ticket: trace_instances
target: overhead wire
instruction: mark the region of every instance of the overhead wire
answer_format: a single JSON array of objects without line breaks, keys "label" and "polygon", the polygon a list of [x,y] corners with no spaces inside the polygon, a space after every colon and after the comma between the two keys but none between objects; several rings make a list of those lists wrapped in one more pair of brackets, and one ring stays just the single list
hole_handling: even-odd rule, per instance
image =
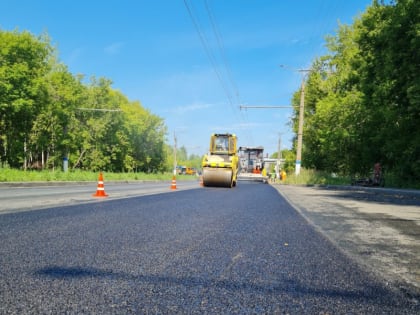
[{"label": "overhead wire", "polygon": [[[235,110],[234,102],[233,98],[236,98],[237,108],[239,108],[240,98],[238,89],[233,79],[232,72],[227,59],[221,34],[217,26],[214,15],[212,13],[209,5],[207,1],[205,1],[205,8],[211,24],[213,32],[217,42],[226,72],[228,79],[227,81],[233,89],[234,93],[231,93],[228,84],[226,84],[221,73],[217,65],[217,60],[210,47],[209,41],[200,26],[199,19],[195,17],[193,6],[188,0],[184,0],[184,4],[198,34],[204,50],[210,61],[216,75],[228,100],[228,103],[236,120],[240,122],[247,120],[242,111],[241,110],[242,119],[238,119],[237,114],[237,109]],[[246,130],[247,135],[251,142],[252,140],[252,136],[247,128]]]},{"label": "overhead wire", "polygon": [[[215,18],[209,5],[208,0],[205,0],[205,8],[209,17],[210,22],[220,51],[221,58],[223,62],[229,82],[233,89],[236,100],[237,107],[241,105],[241,100],[238,88],[233,79],[231,68],[226,55],[223,38],[216,22]],[[245,130],[251,144],[253,143],[253,139],[252,134],[247,127],[246,124],[249,124],[248,116],[243,113],[245,112],[240,111],[242,119],[245,121]]]},{"label": "overhead wire", "polygon": [[238,103],[240,102],[239,97],[239,93],[236,85],[233,79],[232,73],[229,64],[228,60],[227,60],[225,51],[222,37],[218,27],[207,0],[205,0],[205,7],[211,23],[213,31],[215,35],[219,49],[220,50],[223,63],[226,69],[226,71],[230,83],[234,89],[236,98],[236,100]]},{"label": "overhead wire", "polygon": [[187,0],[184,0],[184,3],[196,30],[200,38],[200,40],[207,55],[210,61],[218,79],[228,99],[231,106],[233,107],[233,105],[232,98],[226,85],[222,79],[222,77],[218,69],[216,64],[216,60],[209,47],[209,45],[204,33],[202,32],[198,21],[196,20],[192,11],[192,7],[189,5]]}]

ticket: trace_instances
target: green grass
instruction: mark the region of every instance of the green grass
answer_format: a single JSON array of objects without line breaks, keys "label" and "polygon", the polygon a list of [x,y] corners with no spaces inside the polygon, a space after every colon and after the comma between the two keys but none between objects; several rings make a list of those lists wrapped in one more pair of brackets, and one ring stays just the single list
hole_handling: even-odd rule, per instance
[{"label": "green grass", "polygon": [[[99,176],[99,172],[82,171],[78,170],[65,172],[61,171],[53,171],[49,170],[39,171],[26,170],[28,171],[5,168],[0,168],[0,182],[26,182],[41,181],[43,182],[48,181],[97,181]],[[104,180],[121,181],[150,180],[172,180],[172,173],[160,173],[156,174],[140,173],[122,173],[102,172]],[[193,180],[198,178],[196,176],[182,175],[177,175],[177,180]]]},{"label": "green grass", "polygon": [[305,169],[301,169],[299,176],[294,174],[296,173],[288,174],[287,173],[287,177],[285,181],[283,181],[284,184],[297,185],[350,185],[351,181],[350,177],[334,175],[330,173],[323,172],[312,170]]}]

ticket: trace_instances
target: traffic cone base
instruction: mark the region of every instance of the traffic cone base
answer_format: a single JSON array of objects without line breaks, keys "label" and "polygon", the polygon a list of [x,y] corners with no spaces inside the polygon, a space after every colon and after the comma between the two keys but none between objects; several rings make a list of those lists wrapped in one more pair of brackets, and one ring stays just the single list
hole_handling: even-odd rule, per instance
[{"label": "traffic cone base", "polygon": [[176,190],[176,179],[175,174],[172,179],[171,188],[171,190]]},{"label": "traffic cone base", "polygon": [[105,197],[109,196],[105,193],[104,187],[104,183],[102,173],[100,173],[99,176],[98,182],[97,189],[96,193],[91,196],[98,197]]}]

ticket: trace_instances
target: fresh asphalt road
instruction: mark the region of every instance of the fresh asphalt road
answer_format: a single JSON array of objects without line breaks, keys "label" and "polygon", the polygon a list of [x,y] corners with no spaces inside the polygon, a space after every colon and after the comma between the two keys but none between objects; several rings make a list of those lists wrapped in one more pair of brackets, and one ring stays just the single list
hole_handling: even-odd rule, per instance
[{"label": "fresh asphalt road", "polygon": [[104,199],[100,202],[62,206],[34,211],[22,211],[0,214],[0,314],[256,314],[419,314],[420,308],[405,295],[389,286],[381,279],[360,267],[311,225],[270,185],[241,183],[234,189],[198,187],[194,189],[120,199]]}]

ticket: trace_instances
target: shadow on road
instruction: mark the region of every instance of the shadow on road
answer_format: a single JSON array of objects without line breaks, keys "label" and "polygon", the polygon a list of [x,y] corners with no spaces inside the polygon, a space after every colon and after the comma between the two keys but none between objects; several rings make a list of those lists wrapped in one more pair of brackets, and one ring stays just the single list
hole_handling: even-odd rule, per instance
[{"label": "shadow on road", "polygon": [[[187,288],[204,287],[210,289],[220,289],[232,291],[255,293],[274,295],[286,294],[297,298],[305,296],[319,297],[330,299],[339,299],[346,300],[352,303],[365,303],[369,301],[374,304],[379,303],[383,305],[384,301],[381,297],[388,296],[391,294],[387,290],[379,285],[363,286],[363,289],[349,290],[335,287],[332,283],[333,288],[312,288],[286,276],[281,279],[276,279],[276,283],[258,284],[247,281],[233,281],[225,279],[217,279],[197,277],[176,277],[168,275],[134,275],[127,273],[101,269],[90,267],[73,267],[49,266],[36,271],[35,276],[61,280],[93,279],[102,278],[107,281],[111,280],[120,281],[133,281],[141,284],[161,286],[163,288],[173,286],[183,286]],[[391,298],[388,305],[392,305]]]}]

